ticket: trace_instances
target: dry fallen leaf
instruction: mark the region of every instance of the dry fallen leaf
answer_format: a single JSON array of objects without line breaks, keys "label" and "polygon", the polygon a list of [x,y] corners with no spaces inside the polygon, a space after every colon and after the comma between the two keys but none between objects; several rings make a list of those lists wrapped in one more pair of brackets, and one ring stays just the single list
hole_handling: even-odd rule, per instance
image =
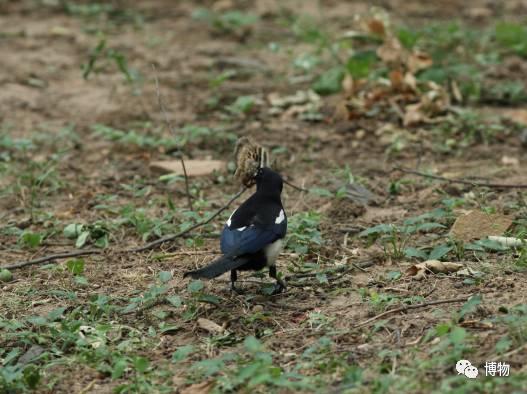
[{"label": "dry fallen leaf", "polygon": [[457,239],[467,242],[476,239],[481,239],[492,235],[497,236],[501,235],[512,225],[512,218],[501,214],[489,214],[478,210],[474,210],[458,217],[454,223],[450,231],[450,235]]},{"label": "dry fallen leaf", "polygon": [[501,157],[501,163],[506,166],[508,166],[519,167],[520,163],[518,158],[505,155]]},{"label": "dry fallen leaf", "polygon": [[408,72],[404,74],[404,83],[407,88],[414,92],[417,92],[417,81],[415,77],[412,73]]},{"label": "dry fallen leaf", "polygon": [[452,79],[451,84],[451,90],[454,101],[455,101],[458,103],[462,103],[463,101],[463,97],[459,87],[456,81]]},{"label": "dry fallen leaf", "polygon": [[[193,177],[209,175],[215,171],[222,171],[226,169],[226,163],[222,161],[205,159],[201,160],[185,160],[185,166],[188,177]],[[167,161],[154,161],[150,163],[150,169],[164,174],[173,173],[179,175],[184,175],[183,168],[180,160],[171,160]]]},{"label": "dry fallen leaf", "polygon": [[406,106],[404,115],[403,124],[406,127],[415,125],[420,123],[424,121],[426,117],[424,113],[422,103],[415,104],[411,104]]},{"label": "dry fallen leaf", "polygon": [[489,240],[497,242],[506,247],[518,247],[522,246],[527,243],[527,240],[519,238],[512,237],[494,236],[488,236]]},{"label": "dry fallen leaf", "polygon": [[384,24],[381,20],[377,19],[370,19],[367,24],[369,31],[374,34],[382,37],[386,35],[386,30]]},{"label": "dry fallen leaf", "polygon": [[504,111],[503,116],[509,118],[513,121],[521,125],[526,126],[527,126],[527,110],[523,109],[511,109]]},{"label": "dry fallen leaf", "polygon": [[216,12],[224,12],[234,8],[235,6],[233,2],[233,0],[216,0],[212,6],[212,10]]},{"label": "dry fallen leaf", "polygon": [[225,328],[212,321],[208,319],[202,318],[198,318],[197,321],[198,326],[202,329],[212,334],[220,334],[224,332]]},{"label": "dry fallen leaf", "polygon": [[403,122],[404,126],[412,126],[424,122],[432,122],[432,118],[437,116],[447,111],[450,106],[450,97],[444,88],[430,81],[427,85],[428,91],[422,95],[418,103],[407,105],[405,111]]},{"label": "dry fallen leaf", "polygon": [[312,90],[308,90],[304,91],[300,90],[295,93],[296,94],[283,96],[276,92],[268,93],[267,99],[271,105],[271,106],[276,107],[286,108],[290,106],[310,103],[317,104],[321,103],[321,97],[317,93]]},{"label": "dry fallen leaf", "polygon": [[392,86],[394,90],[398,91],[402,91],[404,87],[404,78],[403,73],[399,70],[391,70],[389,74],[389,78]]},{"label": "dry fallen leaf", "polygon": [[345,101],[340,101],[335,105],[335,109],[334,112],[332,116],[332,121],[337,123],[340,122],[344,122],[349,120],[350,118],[350,114],[347,106]]},{"label": "dry fallen leaf", "polygon": [[349,97],[353,95],[354,89],[354,82],[353,78],[350,74],[346,74],[342,82],[342,87],[345,97]]},{"label": "dry fallen leaf", "polygon": [[448,273],[455,272],[463,268],[463,264],[448,262],[443,262],[436,260],[427,260],[427,261],[413,265],[406,270],[406,275],[412,277],[417,280],[422,280],[426,275],[426,273]]},{"label": "dry fallen leaf", "polygon": [[494,327],[493,323],[489,322],[480,321],[474,320],[465,320],[459,324],[460,326],[465,327],[476,329],[493,329]]},{"label": "dry fallen leaf", "polygon": [[396,37],[390,37],[385,39],[384,43],[378,48],[376,52],[378,56],[382,61],[382,62],[391,67],[397,67],[406,64],[407,54],[400,42]]},{"label": "dry fallen leaf", "polygon": [[205,381],[200,383],[194,384],[185,388],[180,391],[181,394],[208,394],[213,389],[215,382],[212,380],[208,381]]},{"label": "dry fallen leaf", "polygon": [[422,51],[415,51],[409,55],[407,62],[407,67],[410,73],[414,74],[419,71],[428,68],[432,66],[433,62],[430,56]]}]

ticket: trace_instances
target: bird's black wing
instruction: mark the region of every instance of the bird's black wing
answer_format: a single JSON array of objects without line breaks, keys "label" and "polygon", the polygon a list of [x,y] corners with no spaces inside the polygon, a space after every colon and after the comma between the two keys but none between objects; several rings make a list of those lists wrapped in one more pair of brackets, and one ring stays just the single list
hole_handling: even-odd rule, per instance
[{"label": "bird's black wing", "polygon": [[239,256],[245,254],[250,254],[258,252],[268,245],[285,236],[285,226],[281,224],[275,224],[271,225],[265,226],[252,225],[238,229],[231,229],[227,226],[224,227],[221,237],[221,250],[226,255]]},{"label": "bird's black wing", "polygon": [[287,228],[287,218],[280,202],[262,200],[257,198],[250,198],[236,210],[232,213],[225,226],[222,232],[221,239],[221,248],[223,253],[238,256],[244,254],[256,253],[268,245],[285,236]]},{"label": "bird's black wing", "polygon": [[283,207],[280,201],[270,200],[257,194],[254,194],[234,211],[232,213],[226,223],[229,228],[232,229],[247,227],[252,224],[264,226],[274,224],[281,215],[285,218],[285,212],[283,212]]}]

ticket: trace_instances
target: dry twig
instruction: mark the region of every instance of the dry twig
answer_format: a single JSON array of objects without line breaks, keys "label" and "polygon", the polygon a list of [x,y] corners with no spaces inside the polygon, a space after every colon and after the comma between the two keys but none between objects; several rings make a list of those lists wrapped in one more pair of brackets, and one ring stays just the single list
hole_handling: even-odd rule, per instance
[{"label": "dry twig", "polygon": [[27,261],[1,267],[0,268],[5,269],[15,269],[24,267],[30,265],[39,264],[49,262],[58,259],[62,259],[71,257],[75,257],[89,255],[102,254],[104,250],[98,249],[87,249],[85,250],[75,250],[67,252],[53,254]]},{"label": "dry twig", "polygon": [[465,297],[460,298],[439,300],[422,303],[421,304],[409,305],[402,307],[386,311],[377,315],[358,324],[352,328],[359,328],[388,315],[401,312],[404,312],[411,309],[415,309],[429,306],[449,303],[466,302],[469,298],[469,296]]},{"label": "dry twig", "polygon": [[[114,251],[117,253],[136,253],[151,250],[165,243],[181,237],[196,229],[209,223],[226,209],[248,189],[244,188],[235,195],[223,206],[207,219],[196,224],[187,229],[175,234],[171,234],[151,242],[139,247],[138,247]],[[80,256],[104,254],[104,250],[98,249],[88,249],[86,250],[77,250],[53,254],[27,261],[1,267],[0,268],[7,269],[16,269],[31,265],[39,264],[65,258]]]},{"label": "dry twig", "polygon": [[434,175],[428,174],[421,172],[401,167],[395,166],[392,171],[397,171],[422,177],[451,183],[463,184],[475,187],[485,187],[503,189],[523,189],[527,188],[527,184],[505,184],[493,183],[481,182],[459,179],[450,179],[445,177]]},{"label": "dry twig", "polygon": [[283,182],[293,188],[301,192],[308,192],[309,190],[295,185],[288,181],[284,179]]},{"label": "dry twig", "polygon": [[164,243],[171,241],[184,235],[192,231],[197,228],[209,223],[216,217],[229,207],[232,203],[244,193],[247,188],[243,188],[243,189],[230,199],[228,203],[222,207],[206,220],[201,222],[197,223],[189,228],[180,232],[176,234],[168,235],[159,239],[146,244],[140,247],[129,249],[124,252],[141,252],[152,249]]}]

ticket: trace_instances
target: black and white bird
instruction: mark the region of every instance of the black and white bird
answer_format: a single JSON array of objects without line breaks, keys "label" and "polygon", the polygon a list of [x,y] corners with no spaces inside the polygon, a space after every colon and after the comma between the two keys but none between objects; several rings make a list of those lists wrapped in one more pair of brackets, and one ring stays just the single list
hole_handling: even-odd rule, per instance
[{"label": "black and white bird", "polygon": [[281,200],[283,182],[280,175],[267,167],[259,168],[255,177],[257,191],[232,213],[225,225],[221,235],[221,250],[224,255],[204,268],[184,273],[184,277],[189,276],[196,279],[201,278],[211,279],[229,271],[231,272],[231,290],[236,291],[237,270],[259,270],[265,267],[269,267],[269,276],[277,280],[274,293],[279,293],[285,289],[285,284],[277,275],[275,262],[282,248],[287,229],[287,218]]}]

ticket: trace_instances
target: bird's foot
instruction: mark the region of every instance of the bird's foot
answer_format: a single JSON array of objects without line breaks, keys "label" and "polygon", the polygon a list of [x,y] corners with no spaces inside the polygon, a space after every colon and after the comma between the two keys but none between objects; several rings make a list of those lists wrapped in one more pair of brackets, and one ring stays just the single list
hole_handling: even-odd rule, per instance
[{"label": "bird's foot", "polygon": [[230,287],[230,290],[233,292],[237,293],[238,295],[242,295],[246,292],[245,291],[235,286],[233,282]]},{"label": "bird's foot", "polygon": [[280,281],[276,283],[272,292],[271,295],[276,295],[282,293],[286,288],[285,284],[281,281]]}]

